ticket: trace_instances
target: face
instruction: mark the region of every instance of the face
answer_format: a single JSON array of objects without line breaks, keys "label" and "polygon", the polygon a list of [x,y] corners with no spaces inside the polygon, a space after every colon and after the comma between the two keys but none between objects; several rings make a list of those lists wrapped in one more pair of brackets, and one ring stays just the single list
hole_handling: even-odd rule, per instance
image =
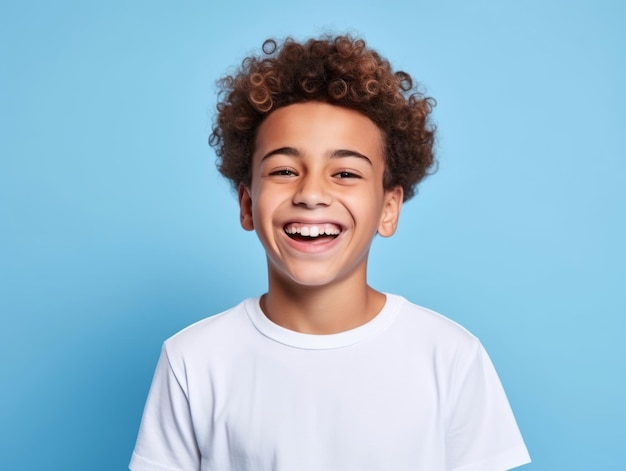
[{"label": "face", "polygon": [[240,186],[239,193],[242,226],[248,230],[255,230],[267,254],[270,281],[305,286],[322,286],[352,280],[365,284],[368,251],[375,234],[390,236],[395,232],[402,200],[402,189],[398,187],[388,190],[383,189],[384,147],[382,132],[369,118],[355,111],[319,102],[308,102],[286,106],[271,113],[259,127],[252,160],[252,181],[250,187]]}]

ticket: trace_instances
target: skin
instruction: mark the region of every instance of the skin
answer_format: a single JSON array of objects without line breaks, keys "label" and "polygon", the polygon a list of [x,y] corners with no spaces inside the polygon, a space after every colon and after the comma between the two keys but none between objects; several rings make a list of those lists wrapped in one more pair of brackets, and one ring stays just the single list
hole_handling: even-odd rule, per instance
[{"label": "skin", "polygon": [[[355,111],[319,102],[292,104],[272,112],[259,127],[252,159],[252,185],[239,187],[240,219],[243,229],[256,231],[267,255],[269,288],[261,300],[261,308],[270,320],[288,329],[310,334],[329,334],[348,330],[368,322],[383,308],[385,296],[366,285],[367,261],[371,242],[377,233],[384,237],[392,236],[396,230],[404,193],[401,187],[383,189],[384,151],[382,132],[369,118]],[[297,232],[329,232],[334,236],[318,237],[314,239],[299,237]]]}]

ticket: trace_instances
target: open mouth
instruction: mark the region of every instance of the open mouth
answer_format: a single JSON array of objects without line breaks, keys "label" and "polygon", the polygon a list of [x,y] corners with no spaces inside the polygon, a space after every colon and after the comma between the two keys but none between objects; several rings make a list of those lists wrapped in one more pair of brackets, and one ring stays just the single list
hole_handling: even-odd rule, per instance
[{"label": "open mouth", "polygon": [[341,232],[341,228],[337,225],[331,223],[315,224],[290,223],[284,226],[284,231],[291,239],[301,241],[322,241],[337,238]]}]

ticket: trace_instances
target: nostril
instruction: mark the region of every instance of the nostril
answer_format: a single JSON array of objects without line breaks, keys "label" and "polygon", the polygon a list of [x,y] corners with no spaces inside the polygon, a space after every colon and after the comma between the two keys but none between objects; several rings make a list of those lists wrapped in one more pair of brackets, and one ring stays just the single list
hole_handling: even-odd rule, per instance
[{"label": "nostril", "polygon": [[323,185],[303,184],[301,188],[294,195],[293,200],[294,204],[312,208],[318,206],[330,205],[332,199],[330,193],[324,189]]}]

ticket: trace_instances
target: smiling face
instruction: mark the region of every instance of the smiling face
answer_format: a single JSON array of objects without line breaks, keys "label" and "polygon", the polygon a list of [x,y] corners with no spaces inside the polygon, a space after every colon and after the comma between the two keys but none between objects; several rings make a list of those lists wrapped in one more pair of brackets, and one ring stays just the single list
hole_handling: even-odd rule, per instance
[{"label": "smiling face", "polygon": [[250,188],[241,186],[239,192],[242,226],[248,230],[255,230],[267,254],[270,286],[276,283],[304,286],[327,286],[334,283],[353,282],[365,287],[367,258],[374,235],[390,236],[395,232],[402,200],[402,189],[398,187],[388,190],[383,189],[384,157],[384,143],[381,131],[369,118],[355,111],[319,102],[308,102],[286,106],[271,113],[258,128],[252,162],[252,180]]}]

